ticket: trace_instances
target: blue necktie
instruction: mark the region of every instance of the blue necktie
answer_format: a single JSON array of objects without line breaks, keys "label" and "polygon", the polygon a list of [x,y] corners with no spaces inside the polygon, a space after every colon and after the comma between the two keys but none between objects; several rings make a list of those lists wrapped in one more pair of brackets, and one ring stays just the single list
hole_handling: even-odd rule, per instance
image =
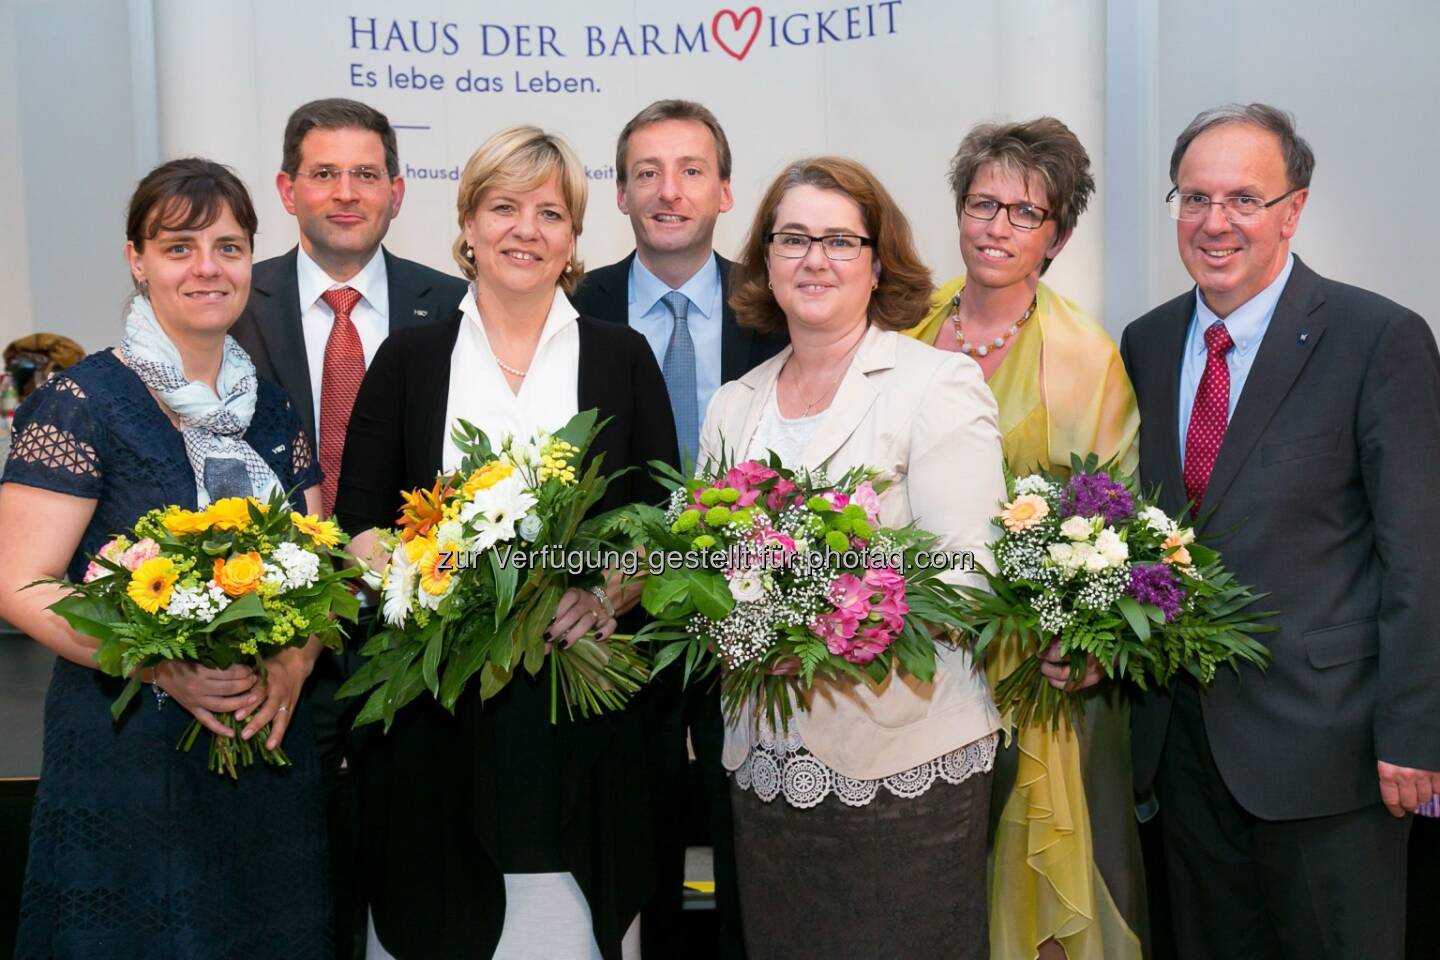
[{"label": "blue necktie", "polygon": [[694,345],[688,327],[687,318],[690,302],[684,293],[673,291],[661,298],[673,316],[673,329],[663,360],[662,371],[671,403],[682,462],[693,462],[698,450],[699,416],[696,380],[696,366]]}]

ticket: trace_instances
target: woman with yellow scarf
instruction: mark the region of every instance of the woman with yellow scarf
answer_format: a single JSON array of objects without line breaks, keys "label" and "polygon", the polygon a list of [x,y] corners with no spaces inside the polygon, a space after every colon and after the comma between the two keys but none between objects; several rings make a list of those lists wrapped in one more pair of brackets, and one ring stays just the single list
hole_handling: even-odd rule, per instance
[{"label": "woman with yellow scarf", "polygon": [[[909,334],[944,350],[962,352],[978,362],[998,403],[1004,456],[1011,471],[1067,473],[1072,454],[1114,458],[1127,473],[1138,464],[1138,413],[1133,392],[1114,342],[1096,320],[1039,280],[1066,244],[1094,188],[1088,155],[1071,130],[1052,117],[1019,123],[978,125],[965,137],[950,167],[966,274],[936,291],[929,316]],[[997,760],[992,819],[996,816],[990,862],[990,933],[993,960],[1129,960],[1140,957],[1146,933],[1144,875],[1131,789],[1128,712],[1110,684],[1101,684],[1087,692],[1084,728],[1033,726],[1012,730],[1011,747]],[[1017,650],[1000,646],[986,665],[993,683],[1018,664]],[[1053,683],[1062,683],[1068,671],[1059,666],[1045,668]],[[1094,683],[1099,671],[1093,663],[1085,682]]]}]

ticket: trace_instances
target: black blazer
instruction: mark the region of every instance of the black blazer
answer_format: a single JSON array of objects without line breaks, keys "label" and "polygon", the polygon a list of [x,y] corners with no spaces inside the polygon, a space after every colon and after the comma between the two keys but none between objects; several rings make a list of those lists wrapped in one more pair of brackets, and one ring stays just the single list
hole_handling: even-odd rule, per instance
[{"label": "black blazer", "polygon": [[[253,360],[259,375],[281,385],[298,408],[307,435],[317,450],[319,441],[314,412],[314,396],[320,385],[311,383],[301,317],[297,276],[297,247],[287,253],[253,265],[251,294],[245,310],[230,332]],[[390,333],[453,317],[467,288],[466,281],[415,262],[396,257],[382,248],[387,274]]]},{"label": "black blazer", "polygon": [[[1421,316],[1373,293],[1322,278],[1297,259],[1232,416],[1199,511],[1200,529],[1239,580],[1269,594],[1257,608],[1278,611],[1276,632],[1261,636],[1274,655],[1268,671],[1221,668],[1202,701],[1209,742],[1226,786],[1246,810],[1264,819],[1293,819],[1336,814],[1379,802],[1376,759],[1429,770],[1440,769],[1440,587],[1433,549],[1440,540],[1440,514],[1432,500],[1440,472],[1440,360],[1432,333]],[[1197,301],[1193,290],[1140,317],[1125,330],[1120,347],[1141,411],[1141,479],[1147,485],[1162,484],[1161,506],[1175,516],[1185,507],[1177,416],[1181,353]],[[1141,699],[1133,713],[1134,773],[1140,790],[1152,783],[1165,739],[1172,699],[1156,690]]]},{"label": "black blazer", "polygon": [[[763,335],[752,329],[739,326],[729,302],[731,262],[716,254],[723,294],[722,329],[721,384],[736,379],[777,353],[788,343],[788,337]],[[636,254],[632,253],[617,263],[586,272],[572,301],[579,313],[610,322],[628,325],[629,317],[628,289],[631,266]]]},{"label": "black blazer", "polygon": [[[503,872],[568,871],[574,875],[590,906],[596,940],[606,960],[618,960],[624,931],[653,891],[657,878],[649,777],[640,705],[612,717],[549,725],[549,678],[543,671],[535,681],[519,670],[505,690],[481,707],[472,690],[451,717],[425,694],[400,715],[388,734],[370,737],[358,763],[367,843],[365,877],[377,934],[396,957],[483,957],[491,954],[503,928]],[[335,513],[351,533],[396,522],[402,488],[430,487],[442,465],[451,357],[463,318],[397,332],[383,344],[361,385],[347,435]],[[674,427],[661,373],[643,336],[629,329],[582,316],[576,389],[579,410],[595,408],[610,421],[598,435],[590,455],[603,454],[605,471],[637,467],[610,485],[598,509],[664,497],[645,464],[676,457]]]}]

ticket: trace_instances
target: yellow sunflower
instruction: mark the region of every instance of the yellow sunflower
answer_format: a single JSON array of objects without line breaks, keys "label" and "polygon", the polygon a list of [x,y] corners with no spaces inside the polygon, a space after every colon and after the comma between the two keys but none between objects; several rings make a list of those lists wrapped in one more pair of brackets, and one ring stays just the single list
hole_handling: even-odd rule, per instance
[{"label": "yellow sunflower", "polygon": [[329,548],[334,548],[338,546],[340,538],[340,529],[334,521],[320,519],[314,515],[303,515],[293,511],[290,516],[293,525],[300,533],[309,537],[315,544]]},{"label": "yellow sunflower", "polygon": [[127,588],[128,595],[140,608],[152,614],[167,606],[175,583],[178,577],[178,571],[170,558],[156,557],[142,563],[132,574],[131,580]]}]

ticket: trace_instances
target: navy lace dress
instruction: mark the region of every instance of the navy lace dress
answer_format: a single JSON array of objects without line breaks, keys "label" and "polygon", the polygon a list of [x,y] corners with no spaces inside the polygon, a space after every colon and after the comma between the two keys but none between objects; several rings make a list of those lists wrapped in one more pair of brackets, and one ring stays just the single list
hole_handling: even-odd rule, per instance
[{"label": "navy lace dress", "polygon": [[[45,703],[42,771],[33,816],[16,951],[16,958],[238,958],[329,958],[330,909],[319,763],[303,698],[283,744],[295,766],[281,771],[259,763],[243,771],[238,783],[208,771],[204,736],[188,754],[175,747],[191,716],[173,701],[159,705],[147,688],[116,725],[108,711],[121,682],[58,657]],[[196,508],[196,488],[181,436],[135,375],[109,351],[92,355],[36,391],[18,410],[3,480],[98,501],[68,572],[79,580],[89,555],[152,508],[171,503]],[[261,380],[257,408],[245,438],[268,461],[287,488],[319,483],[318,471],[294,409],[278,387]]]}]

